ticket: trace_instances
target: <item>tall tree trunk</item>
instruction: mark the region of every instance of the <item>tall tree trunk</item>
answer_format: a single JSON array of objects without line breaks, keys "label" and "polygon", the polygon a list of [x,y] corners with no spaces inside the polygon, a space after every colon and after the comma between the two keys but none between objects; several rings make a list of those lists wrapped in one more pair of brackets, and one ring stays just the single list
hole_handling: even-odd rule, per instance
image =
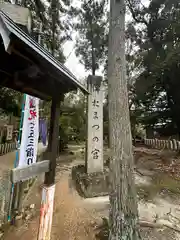
[{"label": "tall tree trunk", "polygon": [[109,91],[108,95],[109,105],[109,113],[110,147],[112,154],[110,164],[110,179],[111,183],[110,202],[110,227],[109,240],[137,240],[141,238],[137,226],[138,218],[137,203],[134,179],[133,174],[133,165],[132,142],[128,102],[128,97],[126,77],[125,43],[125,0],[110,0],[110,29],[109,38],[108,61],[108,87]]},{"label": "tall tree trunk", "polygon": [[52,24],[52,36],[51,49],[51,53],[53,57],[55,53],[55,39],[56,27],[57,13],[56,15],[57,9],[56,10],[57,6],[57,0],[52,0],[51,3],[51,8]]},{"label": "tall tree trunk", "polygon": [[[93,47],[92,48],[92,75],[95,75],[96,69],[95,55]],[[93,46],[93,45],[92,44],[92,46]]]},{"label": "tall tree trunk", "polygon": [[[92,49],[91,54],[92,62],[92,66],[91,71],[92,69],[92,75],[95,75],[96,69],[96,58],[95,54],[94,45],[93,32],[91,32],[91,45]],[[91,28],[92,30],[92,25]]]}]

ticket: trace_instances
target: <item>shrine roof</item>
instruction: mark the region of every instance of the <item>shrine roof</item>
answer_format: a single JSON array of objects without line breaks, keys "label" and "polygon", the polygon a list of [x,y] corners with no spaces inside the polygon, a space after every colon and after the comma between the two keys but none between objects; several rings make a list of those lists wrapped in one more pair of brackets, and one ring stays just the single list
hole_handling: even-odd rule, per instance
[{"label": "shrine roof", "polygon": [[0,80],[0,85],[7,87],[32,95],[36,96],[42,99],[46,99],[51,98],[54,93],[66,93],[78,89],[82,90],[84,93],[88,93],[86,87],[78,81],[76,77],[62,64],[57,60],[45,49],[39,44],[16,24],[4,13],[0,10]]}]

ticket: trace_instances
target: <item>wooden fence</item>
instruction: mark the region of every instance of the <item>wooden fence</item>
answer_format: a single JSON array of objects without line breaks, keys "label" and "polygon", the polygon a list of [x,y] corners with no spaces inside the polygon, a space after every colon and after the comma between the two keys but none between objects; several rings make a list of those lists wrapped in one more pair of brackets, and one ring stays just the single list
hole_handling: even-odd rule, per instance
[{"label": "wooden fence", "polygon": [[[7,169],[3,170],[0,177],[0,225],[3,224],[7,223],[7,219],[10,201],[10,195],[12,184],[10,180],[11,170],[12,166],[7,166]],[[22,198],[23,202],[24,202],[26,198],[29,195],[27,195],[33,184],[37,178],[35,177],[24,182],[24,188],[22,194]],[[37,161],[42,161],[44,157],[44,153],[46,149],[46,147],[42,147],[42,144],[39,143],[38,148]],[[38,177],[42,178],[42,183],[44,179],[44,175]],[[12,160],[13,162],[13,156],[11,156]],[[17,203],[17,201],[15,204],[16,207]]]},{"label": "wooden fence", "polygon": [[178,141],[174,139],[170,140],[166,140],[152,139],[144,139],[144,144],[147,146],[158,149],[165,149],[175,151],[180,151],[180,141]]},{"label": "wooden fence", "polygon": [[3,155],[13,151],[17,148],[17,143],[15,142],[10,143],[0,144],[0,155]]},{"label": "wooden fence", "polygon": [[0,144],[0,155],[3,155],[13,151],[17,148],[17,143],[15,142],[10,143]]}]

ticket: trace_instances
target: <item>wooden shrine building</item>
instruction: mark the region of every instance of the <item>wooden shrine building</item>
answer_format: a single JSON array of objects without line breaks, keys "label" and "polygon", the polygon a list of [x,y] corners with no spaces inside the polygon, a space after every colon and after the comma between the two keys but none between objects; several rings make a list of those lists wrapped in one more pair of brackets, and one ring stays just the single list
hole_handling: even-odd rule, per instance
[{"label": "wooden shrine building", "polygon": [[50,166],[49,171],[46,175],[45,180],[45,184],[53,184],[55,174],[57,145],[58,141],[58,129],[60,110],[60,103],[62,100],[64,94],[74,90],[79,89],[88,94],[87,90],[66,67],[59,62],[46,50],[35,41],[21,28],[13,21],[7,15],[4,11],[0,10],[0,86],[6,87],[37,97],[43,100],[52,100],[51,117],[49,140],[49,148],[50,156],[49,154]]}]

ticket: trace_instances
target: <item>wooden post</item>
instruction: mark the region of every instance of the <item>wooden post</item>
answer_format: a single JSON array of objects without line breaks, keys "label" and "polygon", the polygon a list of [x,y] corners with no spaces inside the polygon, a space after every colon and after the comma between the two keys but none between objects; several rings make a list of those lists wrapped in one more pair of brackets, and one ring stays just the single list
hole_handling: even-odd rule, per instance
[{"label": "wooden post", "polygon": [[45,174],[45,179],[44,184],[49,185],[54,184],[55,178],[56,159],[57,153],[58,142],[59,132],[59,126],[60,108],[60,101],[63,99],[61,98],[54,97],[52,100],[51,113],[50,127],[49,140],[50,141],[48,144],[48,155],[50,162],[50,168],[49,172]]},{"label": "wooden post", "polygon": [[54,199],[55,189],[55,184],[54,184],[50,186],[48,186],[44,185],[42,191],[42,197],[40,215],[40,220],[38,236],[38,240],[50,240],[51,231],[53,212]]},{"label": "wooden post", "polygon": [[19,192],[19,183],[16,183],[15,186],[15,191],[13,201],[13,206],[12,210],[15,211],[13,210],[17,210],[18,206],[18,202]]},{"label": "wooden post", "polygon": [[180,141],[177,141],[177,150],[179,153],[180,149]]},{"label": "wooden post", "polygon": [[18,210],[19,215],[22,211],[23,200],[24,194],[24,182],[20,182],[19,185],[18,201],[17,210],[18,208]]},{"label": "wooden post", "polygon": [[58,145],[59,129],[60,106],[60,101],[62,101],[61,97],[54,96],[52,100],[51,113],[50,130],[49,137],[49,141],[48,154],[50,162],[49,170],[50,171],[45,174],[45,178],[44,185],[42,191],[41,211],[38,236],[37,240],[50,240],[51,227],[52,223],[53,211],[53,207],[55,188],[55,173],[56,165],[57,149]]}]

